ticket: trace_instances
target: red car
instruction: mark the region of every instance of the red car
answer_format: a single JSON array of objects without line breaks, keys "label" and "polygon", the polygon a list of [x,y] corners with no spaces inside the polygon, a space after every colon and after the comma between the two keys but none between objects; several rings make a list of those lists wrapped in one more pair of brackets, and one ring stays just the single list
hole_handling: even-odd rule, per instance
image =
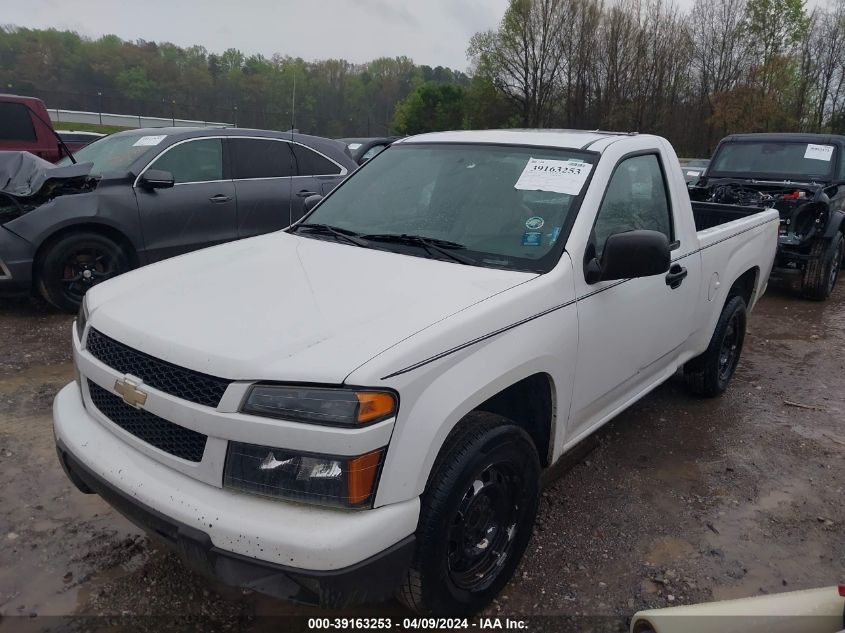
[{"label": "red car", "polygon": [[39,98],[5,94],[0,94],[0,151],[28,151],[47,161],[56,162],[66,153],[62,148],[53,127],[45,105]]}]

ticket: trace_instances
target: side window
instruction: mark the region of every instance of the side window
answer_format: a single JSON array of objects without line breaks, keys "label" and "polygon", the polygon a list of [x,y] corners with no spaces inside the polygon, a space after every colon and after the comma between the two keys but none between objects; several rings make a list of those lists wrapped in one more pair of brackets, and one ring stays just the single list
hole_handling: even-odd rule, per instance
[{"label": "side window", "polygon": [[672,227],[670,207],[661,168],[656,155],[643,155],[626,159],[617,166],[612,176],[594,226],[596,256],[600,258],[606,241],[609,236],[616,233],[642,229],[658,231],[665,234],[672,241]]},{"label": "side window", "polygon": [[24,104],[11,102],[0,102],[0,140],[6,140],[35,142],[37,138],[32,118],[29,109]]},{"label": "side window", "polygon": [[269,178],[285,177],[295,175],[295,166],[294,157],[289,144],[284,141],[250,138],[231,138],[229,142],[232,175],[233,179]]},{"label": "side window", "polygon": [[297,162],[298,170],[298,175],[302,176],[325,175],[335,175],[340,174],[341,169],[338,165],[315,152],[301,145],[294,144],[292,147]]},{"label": "side window", "polygon": [[153,162],[150,168],[167,171],[172,174],[176,183],[202,182],[222,180],[223,176],[223,154],[222,139],[202,139],[185,142],[170,149]]},{"label": "side window", "polygon": [[839,171],[838,180],[845,182],[845,148],[840,145],[837,151],[839,155]]}]

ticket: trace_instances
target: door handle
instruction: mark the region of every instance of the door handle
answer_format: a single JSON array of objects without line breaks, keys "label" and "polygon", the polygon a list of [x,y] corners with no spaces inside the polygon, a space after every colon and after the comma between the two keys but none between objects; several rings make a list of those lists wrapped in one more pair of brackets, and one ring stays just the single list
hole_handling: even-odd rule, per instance
[{"label": "door handle", "polygon": [[313,195],[320,195],[316,192],[304,189],[299,191],[296,195],[301,198],[306,198]]},{"label": "door handle", "polygon": [[218,194],[209,198],[210,202],[215,203],[223,203],[231,201],[232,197],[222,194]]},{"label": "door handle", "polygon": [[673,264],[665,277],[666,283],[671,289],[675,289],[679,287],[688,274],[688,270],[685,268],[677,264]]}]

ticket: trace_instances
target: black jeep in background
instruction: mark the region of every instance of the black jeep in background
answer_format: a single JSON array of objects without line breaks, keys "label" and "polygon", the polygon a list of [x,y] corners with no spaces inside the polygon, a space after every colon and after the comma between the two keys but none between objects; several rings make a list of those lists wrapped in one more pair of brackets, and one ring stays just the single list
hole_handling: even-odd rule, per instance
[{"label": "black jeep in background", "polygon": [[731,135],[721,140],[707,168],[700,179],[690,185],[690,198],[697,201],[776,208],[780,213],[779,246],[771,279],[800,276],[802,297],[823,301],[829,297],[835,285],[845,252],[845,136],[810,134],[768,133]]}]

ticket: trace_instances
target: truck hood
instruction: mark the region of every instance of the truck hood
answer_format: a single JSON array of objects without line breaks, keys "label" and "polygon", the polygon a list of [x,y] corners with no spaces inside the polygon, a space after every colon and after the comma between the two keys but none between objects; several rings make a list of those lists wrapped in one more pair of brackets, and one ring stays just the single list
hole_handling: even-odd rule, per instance
[{"label": "truck hood", "polygon": [[277,233],[211,248],[142,268],[95,287],[88,295],[89,323],[104,334],[158,358],[205,373],[236,380],[278,380],[341,384],[351,372],[374,356],[455,313],[537,276],[536,274],[475,267]]}]

